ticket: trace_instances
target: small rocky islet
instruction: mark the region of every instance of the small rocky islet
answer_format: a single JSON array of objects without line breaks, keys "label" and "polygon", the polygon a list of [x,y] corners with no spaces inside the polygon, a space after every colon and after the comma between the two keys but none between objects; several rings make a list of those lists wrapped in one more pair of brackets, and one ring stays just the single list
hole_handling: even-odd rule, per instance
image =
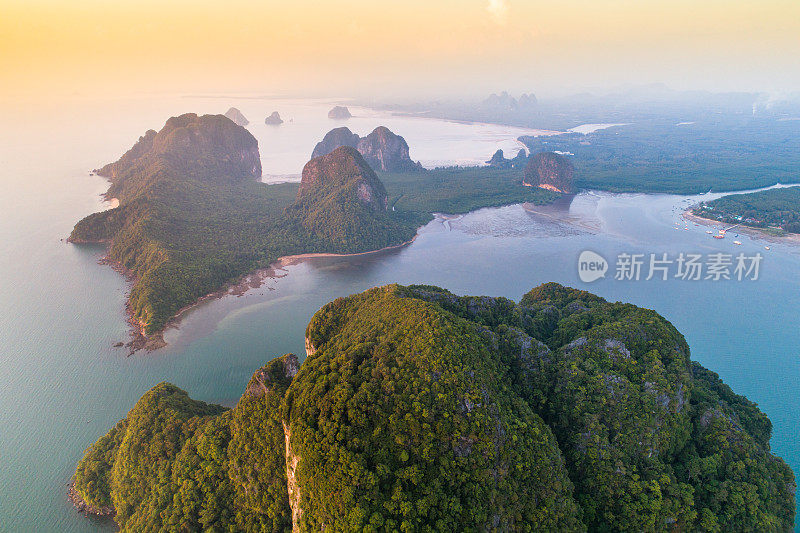
[{"label": "small rocky islet", "polygon": [[284,122],[280,115],[278,111],[273,111],[265,120],[265,125],[280,125]]},{"label": "small rocky islet", "polygon": [[234,107],[230,107],[227,112],[223,115],[230,119],[236,124],[243,127],[248,125],[249,121],[243,114],[240,110]]},{"label": "small rocky islet", "polygon": [[343,106],[334,106],[328,113],[328,118],[336,120],[344,120],[348,119],[352,117],[352,115],[347,107]]}]

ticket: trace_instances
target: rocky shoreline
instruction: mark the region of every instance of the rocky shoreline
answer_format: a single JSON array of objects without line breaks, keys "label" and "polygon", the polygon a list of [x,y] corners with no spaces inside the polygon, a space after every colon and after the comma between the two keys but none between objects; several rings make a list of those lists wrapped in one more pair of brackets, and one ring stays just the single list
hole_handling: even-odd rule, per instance
[{"label": "rocky shoreline", "polygon": [[83,499],[75,488],[75,484],[72,480],[68,485],[69,486],[67,494],[69,500],[78,511],[89,516],[95,516],[101,518],[110,518],[114,517],[116,513],[114,507],[96,507],[89,504]]},{"label": "rocky shoreline", "polygon": [[[125,308],[126,320],[130,327],[130,340],[126,343],[116,343],[114,347],[124,347],[128,349],[128,356],[132,355],[138,351],[144,349],[149,352],[166,346],[162,332],[155,333],[149,336],[145,334],[143,323],[134,317],[129,301],[126,301]],[[128,284],[131,285],[137,280],[135,274],[117,261],[112,260],[106,255],[98,263],[107,265],[123,276]],[[108,249],[112,246],[112,241],[104,241],[103,243],[108,245]]]}]

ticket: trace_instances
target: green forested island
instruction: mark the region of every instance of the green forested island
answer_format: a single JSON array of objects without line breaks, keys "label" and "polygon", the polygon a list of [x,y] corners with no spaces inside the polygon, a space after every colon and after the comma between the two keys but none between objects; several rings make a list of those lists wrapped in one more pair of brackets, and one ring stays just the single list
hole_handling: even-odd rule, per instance
[{"label": "green forested island", "polygon": [[800,233],[800,187],[789,187],[772,189],[750,193],[725,196],[709,202],[704,202],[692,210],[694,214],[701,217],[728,223],[736,224],[740,223],[749,227],[778,229],[791,233]]},{"label": "green forested island", "polygon": [[[294,184],[267,185],[260,182],[261,168],[257,140],[245,129],[224,116],[187,114],[169,119],[159,132],[150,130],[116,162],[97,170],[112,183],[105,197],[118,199],[119,206],[87,217],[74,226],[70,242],[109,242],[108,259],[124,268],[133,280],[128,309],[134,323],[146,336],[160,332],[178,311],[256,269],[265,268],[280,257],[311,252],[358,253],[400,244],[413,238],[417,228],[431,220],[433,212],[462,213],[476,208],[522,202],[544,203],[558,197],[550,192],[523,187],[521,171],[490,169],[449,169],[375,174],[356,149],[338,149],[330,157],[311,160],[304,170],[303,183],[317,183],[317,188]],[[385,198],[380,206],[362,198],[362,183]]]},{"label": "green forested island", "polygon": [[787,464],[770,453],[771,423],[755,404],[734,393],[716,374],[691,361],[683,335],[657,313],[551,283],[532,289],[518,304],[505,298],[460,297],[438,287],[390,285],[335,300],[316,313],[306,329],[306,360],[301,364],[293,354],[275,359],[254,373],[236,407],[229,409],[193,400],[179,388],[163,382],[146,393],[122,421],[87,450],[75,473],[71,497],[87,511],[113,517],[123,531],[754,531],[791,531],[795,519],[795,480]]}]

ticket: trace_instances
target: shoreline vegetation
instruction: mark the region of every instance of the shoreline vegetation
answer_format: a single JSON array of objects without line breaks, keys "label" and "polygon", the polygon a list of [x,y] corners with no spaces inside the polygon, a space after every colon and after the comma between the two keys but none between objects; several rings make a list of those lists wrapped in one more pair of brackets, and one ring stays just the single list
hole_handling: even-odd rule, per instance
[{"label": "shoreline vegetation", "polygon": [[103,243],[108,246],[105,261],[126,276],[131,286],[126,306],[133,337],[127,346],[131,353],[141,349],[153,350],[164,346],[163,332],[199,303],[254,282],[253,273],[269,271],[284,258],[373,253],[407,244],[435,213],[463,214],[479,208],[522,203],[549,203],[561,195],[535,188],[523,187],[521,170],[484,167],[457,167],[428,170],[409,167],[410,171],[375,173],[354,148],[338,149],[307,164],[301,183],[267,184],[257,181],[261,174],[257,142],[247,130],[220,115],[186,115],[170,118],[160,132],[149,131],[119,160],[95,172],[112,183],[103,198],[119,200],[119,205],[84,218],[75,227],[68,240],[73,243]]},{"label": "shoreline vegetation", "polygon": [[75,486],[75,481],[74,478],[68,483],[67,497],[77,511],[87,516],[94,516],[100,519],[112,520],[116,513],[113,506],[96,506],[89,503],[81,496]]},{"label": "shoreline vegetation", "polygon": [[735,225],[744,232],[751,232],[760,236],[787,241],[800,241],[800,186],[786,186],[745,193],[727,195],[708,202],[700,202],[689,209],[692,216],[722,225],[730,226]]},{"label": "shoreline vegetation", "polygon": [[381,249],[349,254],[323,253],[305,253],[281,257],[267,267],[256,270],[243,275],[239,280],[230,282],[230,284],[216,291],[203,296],[193,303],[179,310],[167,323],[163,330],[148,336],[141,330],[141,326],[135,323],[135,318],[126,310],[128,321],[134,330],[134,339],[127,343],[126,347],[130,348],[129,356],[139,350],[153,351],[168,345],[163,337],[165,332],[170,329],[178,329],[181,321],[188,313],[207,302],[223,298],[227,296],[242,296],[249,291],[260,288],[267,280],[280,278],[286,275],[277,273],[287,267],[296,265],[310,259],[320,258],[372,256],[386,252],[403,248],[413,243],[417,239],[416,234],[412,239],[397,245],[385,247]]},{"label": "shoreline vegetation", "polygon": [[[755,227],[744,225],[740,225],[735,228],[736,233],[741,233],[773,243],[800,244],[800,234],[786,232],[785,234],[780,234],[772,233],[764,228]],[[693,208],[689,208],[681,214],[685,219],[698,224],[711,227],[723,227],[727,225],[726,223],[721,221],[696,215],[693,211]]]}]

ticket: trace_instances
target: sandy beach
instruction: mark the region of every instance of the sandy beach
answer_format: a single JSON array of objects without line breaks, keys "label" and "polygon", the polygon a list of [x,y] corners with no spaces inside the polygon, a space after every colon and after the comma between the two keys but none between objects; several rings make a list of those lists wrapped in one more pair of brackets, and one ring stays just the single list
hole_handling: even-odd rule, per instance
[{"label": "sandy beach", "polygon": [[[229,296],[241,297],[249,291],[259,288],[268,280],[287,276],[286,267],[296,265],[308,260],[326,258],[363,257],[377,255],[406,247],[417,239],[416,234],[412,239],[397,245],[375,250],[351,254],[321,253],[309,253],[286,256],[281,257],[267,267],[252,272],[216,291],[200,298],[191,304],[180,309],[166,324],[163,330],[149,335],[145,335],[143,325],[133,317],[131,309],[126,305],[126,312],[131,329],[131,340],[124,345],[129,349],[129,355],[143,349],[150,352],[168,345],[164,339],[164,333],[170,329],[179,329],[181,320],[192,310],[209,301]],[[114,268],[124,275],[130,284],[135,281],[134,277],[122,267],[104,259],[105,263],[111,264]]]}]

